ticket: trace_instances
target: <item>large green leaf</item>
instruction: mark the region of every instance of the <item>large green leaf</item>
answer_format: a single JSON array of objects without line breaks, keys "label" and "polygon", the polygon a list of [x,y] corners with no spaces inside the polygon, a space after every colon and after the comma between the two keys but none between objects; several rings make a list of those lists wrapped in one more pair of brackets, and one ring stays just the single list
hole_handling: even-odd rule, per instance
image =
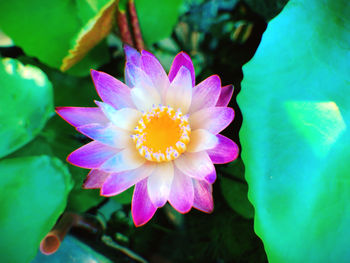
[{"label": "large green leaf", "polygon": [[[96,41],[91,40],[87,43],[81,44],[80,40],[94,28],[93,24],[102,16],[93,12],[86,13],[84,22],[79,18],[78,9],[75,1],[67,0],[54,0],[50,1],[32,0],[14,0],[12,1],[0,1],[0,27],[16,44],[22,48],[27,55],[37,57],[42,62],[52,67],[66,69],[70,67],[80,59],[95,45],[106,35],[96,34]],[[87,75],[91,66],[87,63],[82,62],[77,75],[81,75],[83,70]],[[89,61],[93,61],[95,65],[105,63],[107,58],[104,56],[98,60],[92,55]],[[103,54],[107,47],[105,45],[100,47],[99,53]],[[80,57],[74,58],[75,55]],[[72,72],[73,75],[77,70]],[[87,19],[90,15],[90,20]]]},{"label": "large green leaf", "polygon": [[32,66],[24,66],[19,62],[13,59],[4,59],[0,61],[0,89],[1,93],[0,100],[0,135],[1,139],[0,146],[0,158],[12,152],[32,140],[43,127],[48,119],[53,113],[53,100],[52,87],[45,74],[37,68]]},{"label": "large green leaf", "polygon": [[255,208],[255,231],[262,238],[270,262],[349,262],[350,258],[349,242],[350,232],[350,102],[349,94],[350,72],[350,2],[346,0],[317,0],[309,1],[295,0],[289,2],[281,14],[271,21],[253,60],[244,67],[244,79],[238,101],[243,114],[243,125],[240,133],[242,146],[242,156],[246,169],[246,176],[249,186],[249,197]]},{"label": "large green leaf", "polygon": [[169,0],[165,1],[151,0],[134,0],[136,8],[143,37],[146,43],[150,45],[151,44],[167,37],[169,37],[177,21],[182,0]]},{"label": "large green leaf", "polygon": [[0,184],[1,188],[0,197],[1,200],[0,205],[1,212],[0,217],[0,249],[2,262],[29,262],[35,255],[38,250],[41,239],[49,232],[66,206],[67,196],[72,186],[70,175],[66,167],[58,159],[45,156],[37,156],[35,157],[28,157],[8,159],[0,161],[0,175],[1,179]]}]

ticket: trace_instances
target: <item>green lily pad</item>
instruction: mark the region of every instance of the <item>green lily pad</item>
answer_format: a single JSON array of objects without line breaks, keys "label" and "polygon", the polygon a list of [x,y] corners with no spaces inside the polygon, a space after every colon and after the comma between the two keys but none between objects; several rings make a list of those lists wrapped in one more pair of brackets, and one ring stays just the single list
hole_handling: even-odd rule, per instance
[{"label": "green lily pad", "polygon": [[350,129],[350,103],[349,94],[350,72],[350,29],[350,2],[345,0],[319,0],[308,1],[296,0],[289,2],[283,11],[269,24],[254,58],[244,68],[244,79],[238,100],[243,116],[243,124],[240,134],[242,149],[242,157],[246,170],[246,176],[249,186],[249,197],[255,208],[255,231],[262,239],[270,262],[349,262],[350,256],[349,244],[350,228]]},{"label": "green lily pad", "polygon": [[1,188],[0,196],[1,200],[0,207],[1,211],[0,220],[0,249],[2,262],[28,262],[34,257],[38,250],[41,239],[49,232],[66,206],[67,198],[69,192],[72,187],[72,182],[68,170],[60,160],[46,156],[38,156],[34,157],[28,157],[0,160]]},{"label": "green lily pad", "polygon": [[34,138],[44,126],[48,118],[53,115],[53,93],[51,84],[44,73],[34,66],[24,66],[16,60],[12,59],[4,59],[0,61],[0,85],[1,89],[0,104],[0,135],[1,139],[0,146],[0,158],[16,150]]}]

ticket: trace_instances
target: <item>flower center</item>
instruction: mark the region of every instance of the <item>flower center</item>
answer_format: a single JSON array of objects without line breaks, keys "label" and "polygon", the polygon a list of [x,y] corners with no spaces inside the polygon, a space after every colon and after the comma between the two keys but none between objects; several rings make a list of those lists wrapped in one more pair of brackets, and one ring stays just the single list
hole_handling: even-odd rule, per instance
[{"label": "flower center", "polygon": [[180,110],[176,111],[172,107],[159,105],[160,106],[155,106],[148,112],[143,114],[135,129],[135,133],[132,137],[141,156],[150,161],[161,162],[171,161],[179,157],[186,149],[187,144],[190,140],[190,135],[191,131],[187,115],[183,115]]}]

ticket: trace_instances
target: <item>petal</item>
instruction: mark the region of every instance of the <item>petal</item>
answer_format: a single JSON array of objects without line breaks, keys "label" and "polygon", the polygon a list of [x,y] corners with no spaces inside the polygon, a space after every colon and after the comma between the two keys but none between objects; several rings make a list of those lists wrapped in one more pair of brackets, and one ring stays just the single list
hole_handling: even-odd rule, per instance
[{"label": "petal", "polygon": [[114,155],[118,154],[118,150],[103,144],[96,141],[93,141],[79,148],[73,152],[67,157],[67,161],[74,165],[84,168],[92,169],[99,168],[100,166]]},{"label": "petal", "polygon": [[119,152],[114,156],[105,162],[100,168],[102,170],[107,172],[111,172],[115,173],[130,170],[135,169],[139,167],[146,162],[145,161],[145,160],[137,151],[135,146],[135,149],[128,148],[124,149]]},{"label": "petal", "polygon": [[234,117],[234,112],[232,108],[224,107],[213,107],[209,108],[205,108],[192,114],[189,119],[190,125],[192,130],[199,129],[205,129],[214,134],[217,134],[227,127],[232,121]]},{"label": "petal", "polygon": [[208,183],[213,184],[215,181],[217,177],[216,174],[216,170],[214,169],[211,173],[206,176],[205,175],[205,179]]},{"label": "petal", "polygon": [[174,167],[172,162],[161,162],[163,163],[158,163],[156,167],[152,173],[149,177],[147,183],[148,194],[152,203],[157,207],[162,207],[167,202],[169,195],[174,174]]},{"label": "petal", "polygon": [[125,44],[124,47],[124,51],[126,58],[127,62],[134,64],[137,66],[140,66],[140,63],[141,55],[137,50],[130,46]]},{"label": "petal", "polygon": [[234,160],[238,157],[239,151],[237,144],[230,139],[222,135],[218,134],[219,135],[216,135],[218,139],[218,144],[213,148],[207,151],[208,154],[213,163],[217,164],[221,164],[230,162]]},{"label": "petal", "polygon": [[220,97],[219,98],[216,105],[218,107],[226,107],[229,103],[232,97],[234,89],[234,86],[232,85],[226,85],[228,86],[223,86],[221,89]]},{"label": "petal", "polygon": [[206,108],[215,106],[217,102],[220,95],[221,89],[221,81],[218,75],[212,75],[197,85],[193,88],[193,93],[192,97],[193,97],[191,105],[189,112],[195,112],[203,108]]},{"label": "petal", "polygon": [[212,185],[205,181],[197,180],[193,180],[194,194],[194,198],[193,207],[199,210],[207,213],[211,213],[212,212],[214,207],[212,193]]},{"label": "petal", "polygon": [[199,129],[192,131],[190,135],[190,141],[187,147],[187,151],[190,152],[197,152],[207,150],[213,148],[217,145],[218,141],[218,138],[214,135],[206,130],[202,129]]},{"label": "petal", "polygon": [[191,208],[193,204],[194,196],[194,192],[192,180],[191,178],[180,171],[179,169],[175,168],[174,172],[174,176],[172,184],[170,193],[168,198],[169,202],[178,212],[183,213],[187,213]]},{"label": "petal", "polygon": [[114,109],[112,106],[106,103],[95,101],[95,102],[101,109],[108,118],[113,124],[119,128],[129,131],[133,131],[142,115],[143,114],[139,111],[135,109],[131,108],[123,108],[119,110]]},{"label": "petal", "polygon": [[92,169],[87,176],[83,184],[83,188],[88,189],[92,189],[101,188],[106,180],[110,174],[100,170],[94,169]]},{"label": "petal", "polygon": [[178,73],[178,72],[183,65],[185,67],[190,71],[191,75],[191,80],[192,86],[195,86],[195,73],[193,64],[191,59],[190,56],[183,52],[179,52],[174,59],[169,72],[169,80],[172,81]]},{"label": "petal", "polygon": [[155,165],[153,164],[147,163],[138,168],[131,170],[118,173],[112,173],[104,183],[101,189],[101,195],[106,196],[113,196],[119,194],[124,191],[131,187],[137,183],[150,175],[154,169]]},{"label": "petal", "polygon": [[160,95],[158,91],[154,86],[152,81],[146,73],[140,68],[133,65],[127,65],[129,70],[134,78],[135,87],[131,89],[131,97],[136,107],[140,110],[147,111],[155,104],[157,105],[161,103],[161,99]]},{"label": "petal", "polygon": [[100,109],[95,107],[56,107],[56,111],[58,115],[59,115],[70,124],[73,126],[78,127],[82,125],[84,125],[92,123],[106,123],[109,121],[108,120]]},{"label": "petal", "polygon": [[95,124],[89,124],[87,125],[81,126],[77,128],[78,131],[90,138],[112,147],[119,148],[124,148],[131,143],[128,142],[133,139],[129,136],[131,136],[130,132],[128,132],[124,130],[118,128],[112,124],[107,125]]},{"label": "petal", "polygon": [[129,88],[133,88],[135,85],[134,75],[131,73],[133,73],[130,68],[130,64],[126,64],[125,68],[125,72],[124,76],[125,74],[124,80],[125,78],[125,83]]},{"label": "petal", "polygon": [[192,96],[192,88],[190,71],[186,67],[181,67],[173,81],[171,82],[170,87],[167,91],[165,100],[165,104],[172,106],[175,110],[180,109],[184,115],[187,113],[191,104]]},{"label": "petal", "polygon": [[158,91],[161,96],[161,98],[164,98],[165,93],[168,88],[170,84],[170,82],[167,75],[159,61],[150,53],[146,51],[142,51],[141,63],[141,67],[147,74],[153,83],[154,86]]},{"label": "petal", "polygon": [[120,81],[113,77],[103,72],[96,71],[91,69],[91,74],[94,84],[99,95],[102,100],[107,103],[113,106],[114,108],[119,109],[127,107],[132,108],[136,108],[131,98],[130,91],[131,91],[129,87]]},{"label": "petal", "polygon": [[148,195],[147,184],[147,179],[143,179],[143,180],[136,184],[135,187],[132,202],[131,208],[133,220],[135,225],[138,226],[144,225],[146,223],[152,218],[157,209],[152,203]]},{"label": "petal", "polygon": [[187,152],[183,153],[179,158],[174,161],[177,168],[183,172],[185,174],[190,177],[202,180],[206,179],[206,177],[215,171],[215,168],[208,155],[205,151],[201,152],[191,153]]}]

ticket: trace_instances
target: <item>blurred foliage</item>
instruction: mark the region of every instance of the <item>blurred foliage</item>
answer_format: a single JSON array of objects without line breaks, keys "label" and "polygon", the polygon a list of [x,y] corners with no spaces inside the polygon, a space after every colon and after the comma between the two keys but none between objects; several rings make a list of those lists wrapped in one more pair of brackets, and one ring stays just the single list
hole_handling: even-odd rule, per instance
[{"label": "blurred foliage", "polygon": [[262,239],[270,262],[349,262],[350,254],[348,247],[350,223],[350,167],[349,163],[350,153],[350,101],[349,96],[350,70],[350,55],[349,51],[350,37],[349,23],[350,13],[350,2],[342,0],[302,1],[290,1],[279,16],[272,20],[265,33],[256,55],[244,68],[245,76],[239,101],[244,118],[240,135],[242,146],[242,157],[245,164],[247,180],[249,184],[249,198],[255,206],[255,230]]},{"label": "blurred foliage", "polygon": [[0,161],[1,189],[0,196],[1,200],[0,207],[1,211],[0,220],[0,250],[2,254],[1,262],[28,262],[33,258],[37,251],[41,240],[54,225],[57,219],[64,209],[67,201],[67,196],[72,186],[69,172],[62,162],[57,159],[42,155],[42,156],[7,159]]},{"label": "blurred foliage", "polygon": [[[133,188],[112,198],[101,197],[98,190],[82,190],[82,184],[89,171],[67,164],[66,156],[89,140],[53,113],[53,106],[94,106],[94,99],[99,100],[88,72],[92,68],[104,71],[122,80],[125,62],[119,30],[116,25],[116,1],[106,0],[63,0],[43,1],[15,0],[0,2],[0,56],[5,58],[0,66],[0,133],[3,139],[0,143],[0,170],[3,186],[1,209],[0,246],[4,262],[30,262],[38,249],[40,240],[52,227],[64,209],[97,219],[101,224],[101,231],[96,234],[74,228],[57,254],[47,257],[39,254],[32,262],[68,262],[67,253],[80,262],[92,260],[103,262],[137,262],[140,255],[151,262],[266,262],[266,257],[261,241],[254,233],[253,220],[254,210],[247,198],[248,187],[244,178],[245,166],[241,158],[230,164],[217,166],[218,180],[214,187],[215,211],[209,215],[194,210],[185,215],[179,214],[168,205],[158,211],[154,219],[142,228],[135,228],[130,215],[130,204]],[[235,101],[243,77],[242,65],[251,59],[259,43],[268,21],[280,11],[285,1],[277,0],[264,1],[212,0],[178,0],[164,1],[134,0],[144,41],[148,49],[158,57],[168,71],[174,55],[183,50],[190,54],[195,64],[197,83],[213,74],[219,74],[223,85],[234,84],[235,90],[230,105],[235,109],[236,115],[234,122],[224,131],[225,135],[239,143],[238,133],[242,122],[242,115]],[[303,106],[300,114],[290,114],[292,122],[305,121],[304,111],[310,108]],[[287,104],[289,112],[296,112],[296,104]],[[118,4],[127,10],[126,0],[121,0]],[[321,141],[310,132],[312,140]]]}]

